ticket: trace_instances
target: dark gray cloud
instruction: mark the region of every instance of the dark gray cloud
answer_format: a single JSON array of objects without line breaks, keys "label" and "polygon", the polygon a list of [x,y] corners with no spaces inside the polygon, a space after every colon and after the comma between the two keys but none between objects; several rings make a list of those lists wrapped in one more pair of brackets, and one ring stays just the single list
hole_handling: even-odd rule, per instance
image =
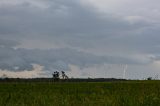
[{"label": "dark gray cloud", "polygon": [[92,39],[90,40],[98,39],[96,38],[101,39],[105,38],[106,39],[110,36],[116,36],[118,32],[127,32],[131,30],[133,31],[140,27],[145,25],[147,23],[135,25],[130,25],[127,21],[120,19],[120,17],[113,16],[112,14],[108,14],[104,16],[101,14],[95,11],[95,9],[88,6],[84,6],[77,1],[69,1],[67,2],[63,0],[59,1],[55,0],[53,1],[49,1],[49,0],[44,2],[45,3],[46,2],[46,8],[38,7],[31,2],[27,1],[21,2],[18,4],[10,4],[2,5],[0,8],[0,17],[1,15],[0,21],[2,22],[0,26],[1,30],[0,32],[2,37],[3,36],[9,36],[13,35],[19,37],[19,38],[42,37],[42,38],[47,37],[52,38],[53,41],[55,39],[54,38],[62,40],[64,39],[68,41],[73,40],[81,42],[85,41],[87,39]]},{"label": "dark gray cloud", "polygon": [[2,48],[7,47],[15,47],[20,44],[21,43],[19,43],[16,41],[12,40],[0,39],[0,47],[4,47]]},{"label": "dark gray cloud", "polygon": [[[44,66],[46,70],[58,69],[59,70],[70,70],[69,64],[75,65],[81,68],[91,67],[96,64],[101,65],[106,63],[113,64],[130,64],[137,65],[148,64],[158,60],[160,52],[160,42],[159,29],[160,27],[158,23],[151,20],[146,17],[148,15],[140,16],[135,16],[126,11],[125,17],[110,13],[100,13],[97,9],[90,5],[83,3],[79,0],[78,1],[72,0],[67,1],[63,0],[20,0],[22,1],[16,0],[11,1],[7,0],[5,1],[0,1],[0,68],[4,69],[16,71],[27,70],[32,70],[33,68],[32,64],[38,64]],[[30,45],[26,50],[27,45],[27,41],[31,45],[33,45],[33,49]],[[54,46],[45,46],[41,46],[46,44],[46,42]],[[50,50],[45,50],[46,48],[50,48]],[[129,16],[126,15],[129,13]]]},{"label": "dark gray cloud", "polygon": [[[97,48],[109,45],[106,49],[115,48],[119,48],[127,45],[130,46],[129,48],[135,47],[136,50],[137,46],[137,42],[141,44],[142,40],[146,38],[146,34],[140,35],[141,29],[149,30],[145,27],[150,25],[150,23],[141,21],[135,24],[131,24],[127,21],[115,15],[111,14],[101,14],[96,11],[97,10],[89,5],[85,6],[78,1],[68,1],[62,0],[60,1],[56,0],[52,1],[48,0],[44,2],[43,0],[40,6],[39,2],[35,0],[35,2],[27,1],[22,1],[17,3],[6,3],[5,5],[1,5],[0,14],[1,17],[0,20],[2,22],[0,26],[0,33],[1,38],[12,39],[17,39],[21,42],[22,39],[28,40],[35,39],[43,39],[49,42],[55,42],[59,44],[69,45],[69,47],[91,48]],[[147,39],[143,47],[147,44],[150,44]]]},{"label": "dark gray cloud", "polygon": [[[7,69],[8,70],[13,71],[17,71],[32,70],[33,68],[32,64],[38,64],[44,66],[45,70],[50,70],[48,71],[57,70],[66,70],[64,71],[70,70],[69,64],[70,65],[74,65],[82,69],[85,68],[90,67],[95,65],[99,65],[107,63],[112,64],[144,64],[143,62],[141,63],[140,62],[130,58],[124,57],[120,57],[104,56],[100,56],[94,55],[90,53],[87,53],[75,50],[75,49],[64,48],[58,49],[43,50],[37,49],[26,49],[20,48],[16,49],[11,46],[12,47],[8,47],[4,46],[6,47],[0,47],[0,68],[3,70]],[[10,42],[8,41],[7,41],[8,43]]]}]

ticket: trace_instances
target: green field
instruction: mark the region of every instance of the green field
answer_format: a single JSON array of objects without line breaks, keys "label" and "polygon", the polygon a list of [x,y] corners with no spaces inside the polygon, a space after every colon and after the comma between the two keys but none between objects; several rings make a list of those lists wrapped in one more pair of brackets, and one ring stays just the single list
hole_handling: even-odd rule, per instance
[{"label": "green field", "polygon": [[22,83],[11,82],[13,83],[1,82],[0,85],[0,106],[160,106],[160,81],[126,81],[124,82],[109,82],[89,83],[85,82],[73,83],[66,83],[68,82],[62,83],[44,82],[42,83],[38,82],[26,83],[20,82]]}]

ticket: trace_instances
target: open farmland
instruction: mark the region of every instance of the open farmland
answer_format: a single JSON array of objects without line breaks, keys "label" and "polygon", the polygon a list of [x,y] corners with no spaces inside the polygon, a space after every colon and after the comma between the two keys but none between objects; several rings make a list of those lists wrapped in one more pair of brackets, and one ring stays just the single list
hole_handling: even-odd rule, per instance
[{"label": "open farmland", "polygon": [[26,82],[28,83],[20,82],[1,82],[0,85],[0,106],[159,106],[160,102],[160,81],[123,81],[119,82]]}]

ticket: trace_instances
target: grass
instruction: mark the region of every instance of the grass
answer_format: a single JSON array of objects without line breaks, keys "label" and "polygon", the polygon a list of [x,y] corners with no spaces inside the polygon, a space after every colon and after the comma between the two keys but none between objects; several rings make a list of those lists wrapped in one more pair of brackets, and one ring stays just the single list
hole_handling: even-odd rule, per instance
[{"label": "grass", "polygon": [[34,83],[36,82],[28,83],[15,83],[17,82],[11,83],[0,83],[0,106],[159,106],[160,102],[160,81],[129,81],[125,82],[109,82],[89,83],[85,82],[69,83],[58,83],[41,82]]}]

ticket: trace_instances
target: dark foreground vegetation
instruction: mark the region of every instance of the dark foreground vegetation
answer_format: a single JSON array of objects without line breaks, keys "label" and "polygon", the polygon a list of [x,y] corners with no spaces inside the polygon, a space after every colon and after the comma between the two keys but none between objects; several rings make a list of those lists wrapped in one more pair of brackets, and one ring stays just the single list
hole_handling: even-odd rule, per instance
[{"label": "dark foreground vegetation", "polygon": [[123,81],[101,82],[55,82],[49,81],[43,82],[45,81],[39,82],[41,81],[35,82],[36,81],[31,82],[31,81],[26,82],[20,81],[22,82],[11,81],[9,82],[5,81],[1,81],[0,84],[0,106],[159,106],[160,104],[160,81]]},{"label": "dark foreground vegetation", "polygon": [[73,78],[67,79],[63,79],[55,78],[57,79],[49,78],[37,78],[27,79],[13,78],[3,78],[5,79],[0,79],[0,82],[106,82],[121,81],[127,81],[125,79],[121,79],[109,78],[93,78],[95,79],[89,78],[87,79],[83,78],[85,79],[79,78]]}]

